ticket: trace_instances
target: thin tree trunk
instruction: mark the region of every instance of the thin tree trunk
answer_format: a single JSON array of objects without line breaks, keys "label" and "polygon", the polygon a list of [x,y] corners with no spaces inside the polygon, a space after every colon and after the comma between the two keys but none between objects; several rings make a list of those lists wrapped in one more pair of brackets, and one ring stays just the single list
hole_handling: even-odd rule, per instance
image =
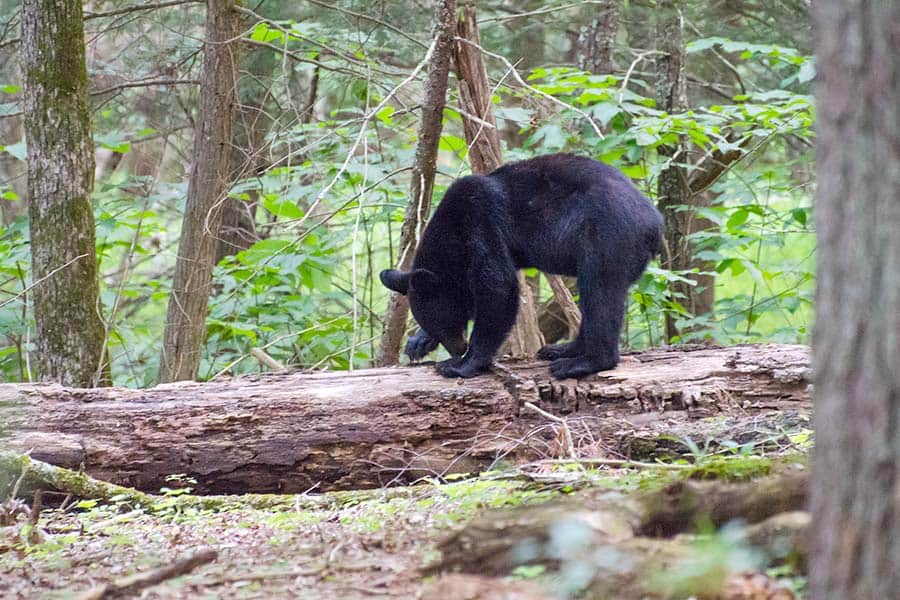
[{"label": "thin tree trunk", "polygon": [[[456,74],[459,81],[461,106],[467,114],[476,116],[480,122],[464,114],[462,118],[470,163],[474,174],[486,174],[502,165],[502,154],[500,138],[491,109],[491,90],[482,56],[479,50],[480,41],[474,5],[467,4],[457,25],[459,37],[472,41],[474,45],[463,42],[456,42],[454,53]],[[516,321],[506,342],[504,352],[518,358],[532,357],[544,343],[538,322],[536,306],[531,287],[526,281],[523,271],[517,273],[519,287],[520,303]]]},{"label": "thin tree trunk", "polygon": [[[681,136],[676,144],[659,146],[658,153],[671,162],[660,174],[658,180],[658,204],[665,220],[663,262],[664,267],[671,270],[684,271],[696,267],[701,270],[705,265],[694,260],[690,235],[702,229],[705,223],[698,219],[696,210],[681,208],[690,205],[702,196],[692,194],[688,173],[685,166],[689,161],[688,143]],[[672,114],[687,111],[684,28],[680,0],[661,0],[657,6],[657,47],[663,54],[656,59],[656,90],[659,107]],[[706,276],[693,276],[694,285],[679,281],[669,284],[673,299],[678,302],[692,315],[710,312],[713,278]],[[666,340],[677,338],[681,333],[676,325],[676,315],[666,313]]]},{"label": "thin tree trunk", "polygon": [[207,4],[206,37],[201,92],[200,117],[194,135],[193,160],[173,286],[169,302],[158,381],[165,382],[196,378],[200,361],[201,347],[206,335],[206,313],[222,212],[222,202],[229,186],[232,129],[235,111],[240,25],[240,15],[234,8],[235,0],[210,0]]},{"label": "thin tree trunk", "polygon": [[[413,261],[417,244],[426,223],[430,210],[440,135],[442,130],[442,120],[446,97],[451,56],[455,31],[455,0],[439,0],[436,4],[436,41],[429,69],[427,84],[421,110],[422,115],[419,128],[416,155],[411,177],[411,190],[400,238],[398,269],[409,270]],[[392,293],[387,312],[381,340],[380,352],[376,363],[382,366],[398,364],[402,339],[405,333],[409,306],[406,295]]]},{"label": "thin tree trunk", "polygon": [[815,446],[811,500],[814,529],[810,584],[812,600],[859,598],[896,598],[900,585],[900,370],[900,135],[900,54],[897,49],[900,6],[897,2],[843,2],[824,0],[813,4],[817,34],[818,88],[816,225],[819,239],[817,309],[814,343],[816,374]]},{"label": "thin tree trunk", "polygon": [[36,325],[34,363],[39,379],[86,387],[109,383],[109,368],[106,362],[104,326],[100,313],[99,286],[91,196],[93,189],[94,155],[85,53],[82,7],[80,0],[26,0],[22,6],[22,63],[25,85],[25,131],[28,142],[28,165],[29,209],[33,281],[37,284],[32,292]]}]

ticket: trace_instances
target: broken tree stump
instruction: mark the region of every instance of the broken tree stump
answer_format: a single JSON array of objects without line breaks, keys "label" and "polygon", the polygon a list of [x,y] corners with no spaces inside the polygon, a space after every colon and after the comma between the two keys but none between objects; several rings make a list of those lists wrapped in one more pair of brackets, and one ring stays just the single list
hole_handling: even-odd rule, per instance
[{"label": "broken tree stump", "polygon": [[0,384],[0,449],[23,452],[54,465],[83,470],[99,479],[147,491],[157,491],[173,473],[194,477],[197,493],[296,492],[374,487],[452,472],[473,472],[489,467],[496,459],[529,460],[553,455],[554,426],[539,415],[518,409],[526,400],[568,420],[574,435],[603,441],[603,451],[615,457],[628,456],[634,436],[680,426],[688,428],[702,416],[734,420],[727,432],[740,431],[742,422],[754,433],[773,410],[809,414],[808,347],[785,345],[752,345],[723,348],[653,350],[625,357],[618,368],[580,381],[550,379],[545,362],[498,365],[494,373],[467,380],[441,379],[430,366],[381,368],[351,372],[277,373],[202,383],[178,382],[141,390],[117,388],[77,389],[48,384]]}]

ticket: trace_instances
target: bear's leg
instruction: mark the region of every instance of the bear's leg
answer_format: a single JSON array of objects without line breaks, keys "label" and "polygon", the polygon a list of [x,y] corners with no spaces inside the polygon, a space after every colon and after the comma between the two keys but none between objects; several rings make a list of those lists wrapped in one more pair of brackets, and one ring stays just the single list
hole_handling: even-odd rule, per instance
[{"label": "bear's leg", "polygon": [[560,379],[572,377],[576,378],[611,369],[617,365],[619,360],[618,339],[623,322],[628,284],[617,282],[615,278],[595,275],[591,277],[579,277],[579,288],[581,297],[582,325],[575,343],[582,352],[575,356],[566,356],[555,359],[551,364],[550,371],[553,376]]},{"label": "bear's leg", "polygon": [[515,270],[510,261],[507,268],[477,269],[475,273],[502,273],[501,281],[473,281],[472,286],[475,296],[475,320],[467,353],[460,359],[452,359],[438,363],[436,367],[439,373],[446,377],[472,377],[489,369],[496,353],[505,340],[515,321],[519,303],[519,290]]}]

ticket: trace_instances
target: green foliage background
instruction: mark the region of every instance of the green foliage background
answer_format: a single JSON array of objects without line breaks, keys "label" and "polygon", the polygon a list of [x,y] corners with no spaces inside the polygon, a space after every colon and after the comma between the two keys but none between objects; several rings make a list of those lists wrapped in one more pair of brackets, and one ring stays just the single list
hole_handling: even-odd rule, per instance
[{"label": "green foliage background", "polygon": [[[260,4],[259,11],[272,21],[250,26],[240,94],[267,116],[259,168],[235,185],[230,195],[246,203],[259,202],[254,217],[261,240],[216,266],[201,378],[259,371],[249,349],[259,347],[278,360],[294,367],[363,368],[375,353],[387,297],[376,273],[394,263],[416,140],[422,77],[401,88],[384,109],[373,110],[423,58],[432,14],[422,9],[383,8],[376,22],[350,20],[345,13],[304,5],[292,8]],[[503,134],[506,161],[559,151],[587,154],[624,170],[650,198],[655,197],[656,179],[666,164],[654,149],[683,135],[691,141],[695,158],[741,146],[747,154],[709,189],[716,200],[701,213],[715,223],[715,229],[697,235],[698,253],[716,272],[716,302],[713,314],[690,316],[667,290],[667,282],[687,275],[652,267],[632,290],[623,344],[629,350],[662,343],[664,314],[673,313],[695,329],[681,341],[710,341],[720,344],[767,341],[807,342],[811,323],[815,247],[811,214],[813,111],[809,88],[815,69],[803,31],[721,23],[698,4],[687,3],[689,71],[713,83],[690,90],[691,111],[671,115],[656,109],[646,57],[636,50],[621,53],[622,74],[599,76],[581,71],[562,61],[566,22],[505,20],[502,10],[483,7],[482,41],[492,52],[513,57],[534,24],[542,26],[543,54],[518,66],[531,89],[514,86],[506,65],[488,58],[489,74],[495,83],[494,110]],[[95,137],[99,153],[107,164],[124,164],[152,145],[163,167],[147,176],[134,166],[100,170],[94,197],[103,306],[116,385],[153,385],[186,188],[191,126],[197,104],[196,86],[180,85],[157,91],[142,88],[95,96]],[[186,77],[197,77],[203,17],[197,7],[158,12],[136,23],[98,17],[87,22],[103,35],[92,39],[91,75],[96,79],[157,77],[162,63]],[[0,379],[28,380],[33,321],[28,302],[30,260],[26,219],[12,210],[18,195],[9,181],[0,191],[7,211],[0,233]],[[441,144],[435,201],[453,179],[469,172],[453,77]],[[6,68],[0,113],[15,114],[21,89],[15,70]],[[316,119],[305,118],[302,109],[316,69],[311,62],[287,62],[283,51],[319,64]],[[741,79],[738,92],[713,73],[726,60]],[[23,140],[3,146],[5,161],[24,160]],[[626,16],[636,23],[646,9],[626,3]],[[783,3],[777,3],[759,18],[777,20]],[[366,12],[367,4],[341,2],[341,7]],[[93,9],[114,8],[123,3],[99,2]],[[630,32],[623,46],[642,41]],[[585,113],[604,131],[599,138]],[[13,5],[1,7],[14,20]]]}]

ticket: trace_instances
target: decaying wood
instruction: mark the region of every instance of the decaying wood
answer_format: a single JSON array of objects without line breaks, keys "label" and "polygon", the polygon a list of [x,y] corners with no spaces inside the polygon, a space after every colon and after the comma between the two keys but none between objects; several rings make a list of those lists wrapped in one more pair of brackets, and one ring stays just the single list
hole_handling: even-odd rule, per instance
[{"label": "decaying wood", "polygon": [[[551,380],[545,363],[516,363],[496,367],[494,373],[467,380],[440,378],[430,366],[385,368],[336,373],[276,373],[204,383],[178,382],[147,389],[74,389],[51,384],[0,385],[0,447],[13,452],[30,452],[33,458],[84,472],[103,481],[156,492],[172,473],[195,477],[197,493],[280,492],[293,493],[374,487],[454,472],[475,472],[491,466],[498,459],[527,460],[565,456],[556,446],[556,424],[535,413],[519,410],[525,401],[567,420],[577,450],[584,448],[583,456],[632,457],[632,441],[643,438],[651,456],[660,454],[659,436],[666,430],[678,430],[687,438],[700,423],[721,427],[721,439],[729,439],[738,422],[751,435],[768,436],[772,411],[808,414],[808,348],[801,346],[767,345],[709,349],[651,351],[624,357],[618,369],[581,380]],[[665,446],[666,453],[678,453],[677,447]],[[706,441],[701,429],[697,445]]]},{"label": "decaying wood", "polygon": [[[683,537],[663,537],[686,531],[703,522],[719,525],[734,519],[756,524],[742,530],[742,541],[764,550],[774,563],[789,557],[805,560],[808,513],[795,512],[805,507],[808,478],[805,468],[792,465],[783,473],[740,484],[716,482],[679,482],[658,490],[625,496],[618,492],[587,491],[547,504],[492,511],[483,514],[452,535],[439,546],[443,558],[425,567],[425,573],[459,572],[504,577],[521,565],[542,565],[552,571],[567,563],[577,563],[593,572],[586,598],[652,598],[665,596],[654,580],[663,570],[674,569],[694,552],[691,539]],[[710,594],[720,590],[728,573],[722,572],[718,581],[708,581]]]}]

